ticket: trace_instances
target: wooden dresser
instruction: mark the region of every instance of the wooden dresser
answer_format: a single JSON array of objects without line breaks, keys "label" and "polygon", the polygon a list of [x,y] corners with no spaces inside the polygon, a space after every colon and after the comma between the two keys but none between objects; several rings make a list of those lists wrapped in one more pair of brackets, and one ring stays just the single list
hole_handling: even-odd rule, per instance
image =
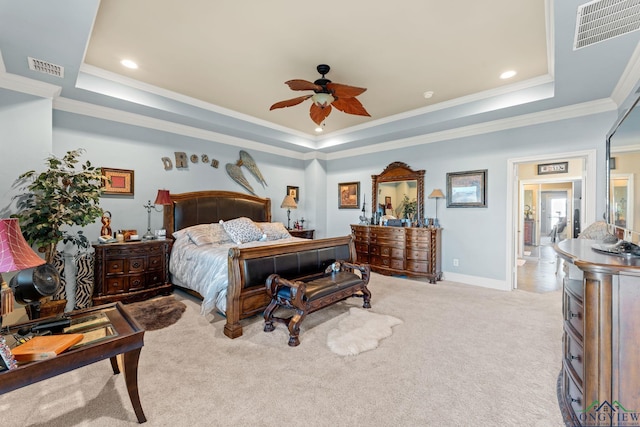
[{"label": "wooden dresser", "polygon": [[605,254],[593,250],[591,246],[596,241],[584,239],[569,239],[555,245],[556,251],[567,263],[563,289],[563,360],[559,391],[560,405],[568,425],[640,425],[631,418],[640,415],[640,258],[629,259]]},{"label": "wooden dresser", "polygon": [[358,261],[370,264],[371,270],[386,275],[397,274],[415,277],[428,277],[430,282],[435,284],[437,280],[442,280],[441,259],[441,228],[396,227],[360,225],[351,225]]},{"label": "wooden dresser", "polygon": [[292,235],[290,236],[309,239],[313,239],[315,230],[313,229],[292,229],[287,231]]},{"label": "wooden dresser", "polygon": [[135,242],[103,244],[95,244],[94,281],[93,304],[97,305],[115,301],[132,302],[147,299],[160,294],[167,294],[171,293],[172,285],[168,281],[169,276],[168,267],[172,240],[154,240]]}]

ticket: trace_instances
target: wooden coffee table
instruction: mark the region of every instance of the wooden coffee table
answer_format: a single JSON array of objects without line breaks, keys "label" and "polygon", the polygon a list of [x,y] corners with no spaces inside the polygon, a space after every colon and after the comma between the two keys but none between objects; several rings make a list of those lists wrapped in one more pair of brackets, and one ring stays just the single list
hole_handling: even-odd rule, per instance
[{"label": "wooden coffee table", "polygon": [[[115,356],[123,354],[123,371],[129,396],[139,423],[145,423],[146,419],[139,398],[137,379],[138,361],[143,342],[144,331],[135,320],[124,308],[122,304],[118,302],[67,313],[67,317],[71,318],[72,326],[87,320],[102,317],[102,326],[109,332],[105,336],[72,348],[52,358],[21,364],[17,368],[0,373],[0,395],[42,380],[109,358],[114,374],[121,373]],[[4,335],[14,334],[21,328],[28,327],[48,319],[39,319],[12,326],[2,331]],[[90,336],[88,331],[85,336]]]}]

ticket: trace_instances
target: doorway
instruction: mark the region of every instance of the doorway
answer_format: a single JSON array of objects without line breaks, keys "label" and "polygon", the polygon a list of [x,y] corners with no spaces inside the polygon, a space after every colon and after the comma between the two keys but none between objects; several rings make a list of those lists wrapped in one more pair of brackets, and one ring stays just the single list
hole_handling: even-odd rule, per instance
[{"label": "doorway", "polygon": [[[511,249],[508,256],[507,265],[511,288],[543,292],[562,288],[561,274],[552,242],[554,235],[557,241],[576,236],[580,230],[581,224],[589,224],[595,220],[595,150],[560,154],[556,157],[540,156],[508,160],[508,166],[512,176],[508,184],[508,243]],[[538,164],[569,161],[569,173],[539,174]]]}]

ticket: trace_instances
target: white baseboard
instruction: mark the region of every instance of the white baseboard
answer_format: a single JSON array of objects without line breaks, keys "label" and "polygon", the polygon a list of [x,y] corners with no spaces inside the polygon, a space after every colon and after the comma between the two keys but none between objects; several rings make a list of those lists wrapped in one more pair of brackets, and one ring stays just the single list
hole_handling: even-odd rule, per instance
[{"label": "white baseboard", "polygon": [[508,284],[506,280],[499,280],[467,275],[460,274],[451,272],[443,272],[443,278],[444,280],[456,282],[470,285],[483,287],[493,289],[507,291],[512,291]]}]

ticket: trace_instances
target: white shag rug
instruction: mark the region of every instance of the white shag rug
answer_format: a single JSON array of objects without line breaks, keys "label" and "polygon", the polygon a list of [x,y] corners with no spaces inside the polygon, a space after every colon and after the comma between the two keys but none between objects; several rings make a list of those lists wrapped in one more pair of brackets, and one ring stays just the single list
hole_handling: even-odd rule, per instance
[{"label": "white shag rug", "polygon": [[374,313],[362,308],[351,307],[346,318],[340,321],[337,328],[329,331],[327,338],[327,344],[330,350],[335,353],[342,356],[351,356],[377,348],[380,340],[392,335],[392,327],[404,322],[397,318],[392,316]]}]

